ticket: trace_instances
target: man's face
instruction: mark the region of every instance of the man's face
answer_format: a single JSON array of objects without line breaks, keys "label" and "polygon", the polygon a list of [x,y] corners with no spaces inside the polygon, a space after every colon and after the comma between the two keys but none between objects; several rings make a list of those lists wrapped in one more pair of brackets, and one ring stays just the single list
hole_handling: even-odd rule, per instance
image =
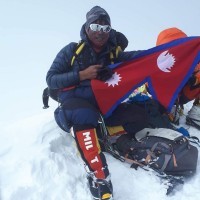
[{"label": "man's face", "polygon": [[[96,48],[101,48],[107,43],[109,36],[109,32],[105,32],[101,29],[100,31],[94,31],[90,28],[87,29],[89,30],[86,30],[87,35],[89,39]],[[109,24],[107,23],[103,20],[97,20],[91,24],[107,25]]]}]

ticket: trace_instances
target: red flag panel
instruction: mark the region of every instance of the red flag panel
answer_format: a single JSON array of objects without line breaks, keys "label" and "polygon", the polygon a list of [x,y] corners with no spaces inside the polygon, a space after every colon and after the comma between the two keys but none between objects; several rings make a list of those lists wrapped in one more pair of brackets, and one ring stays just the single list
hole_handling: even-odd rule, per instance
[{"label": "red flag panel", "polygon": [[178,94],[190,76],[200,59],[200,37],[187,37],[189,38],[180,39],[142,52],[138,57],[134,58],[130,61],[121,63],[117,67],[113,69],[114,75],[108,80],[104,82],[97,80],[93,80],[91,81],[93,91],[101,111],[105,115],[109,115],[112,110],[120,103],[127,98],[127,97],[133,90],[144,82],[148,82],[150,87],[151,92],[154,98],[158,100],[162,105],[169,109],[170,109],[176,99]]}]

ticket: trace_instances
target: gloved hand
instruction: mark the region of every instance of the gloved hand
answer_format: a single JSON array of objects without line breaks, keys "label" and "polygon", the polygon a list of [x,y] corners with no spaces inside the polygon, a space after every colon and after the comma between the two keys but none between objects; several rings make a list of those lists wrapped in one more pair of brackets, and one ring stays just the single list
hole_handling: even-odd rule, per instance
[{"label": "gloved hand", "polygon": [[113,73],[112,69],[108,68],[110,67],[104,66],[98,70],[97,79],[103,81],[105,81],[111,78],[113,74]]}]

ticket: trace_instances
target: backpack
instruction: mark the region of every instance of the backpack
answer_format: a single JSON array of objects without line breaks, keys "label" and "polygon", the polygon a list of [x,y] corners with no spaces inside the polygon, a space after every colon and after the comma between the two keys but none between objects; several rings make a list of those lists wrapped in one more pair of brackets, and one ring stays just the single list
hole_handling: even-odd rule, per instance
[{"label": "backpack", "polygon": [[196,171],[198,156],[198,151],[196,147],[190,144],[189,140],[179,132],[170,129],[162,128],[154,129],[146,128],[136,133],[134,138],[130,139],[128,135],[123,135],[118,138],[116,142],[116,148],[120,154],[128,161],[132,164],[134,168],[141,166],[148,166],[161,174],[164,173],[168,175],[179,176],[188,176],[193,175]]},{"label": "backpack", "polygon": [[[45,109],[49,108],[48,101],[49,103],[49,97],[50,97],[54,100],[60,103],[58,96],[60,91],[60,89],[52,89],[48,87],[44,89],[43,92],[42,98],[43,102],[43,109]],[[74,53],[72,57],[70,66],[72,67],[76,58],[77,59],[78,55],[79,56],[83,49],[85,45],[85,43],[84,41],[80,41],[77,45],[77,46],[74,51]],[[119,52],[123,51],[122,50],[120,46],[117,46],[114,53],[112,50],[110,53],[110,60],[111,64],[114,64],[114,60],[118,57]]]}]

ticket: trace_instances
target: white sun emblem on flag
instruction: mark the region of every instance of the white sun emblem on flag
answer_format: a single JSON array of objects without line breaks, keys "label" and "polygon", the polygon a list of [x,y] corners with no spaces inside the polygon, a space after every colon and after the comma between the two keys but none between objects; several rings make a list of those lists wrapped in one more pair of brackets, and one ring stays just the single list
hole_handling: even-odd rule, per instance
[{"label": "white sun emblem on flag", "polygon": [[116,71],[109,80],[108,78],[108,80],[104,83],[107,83],[109,87],[110,86],[115,87],[117,85],[118,85],[122,78],[122,76],[121,78],[119,73],[118,75]]},{"label": "white sun emblem on flag", "polygon": [[159,69],[164,72],[172,72],[170,71],[172,67],[173,67],[175,62],[175,58],[172,54],[168,53],[168,49],[167,51],[165,51],[158,56],[157,60],[157,64]]}]

